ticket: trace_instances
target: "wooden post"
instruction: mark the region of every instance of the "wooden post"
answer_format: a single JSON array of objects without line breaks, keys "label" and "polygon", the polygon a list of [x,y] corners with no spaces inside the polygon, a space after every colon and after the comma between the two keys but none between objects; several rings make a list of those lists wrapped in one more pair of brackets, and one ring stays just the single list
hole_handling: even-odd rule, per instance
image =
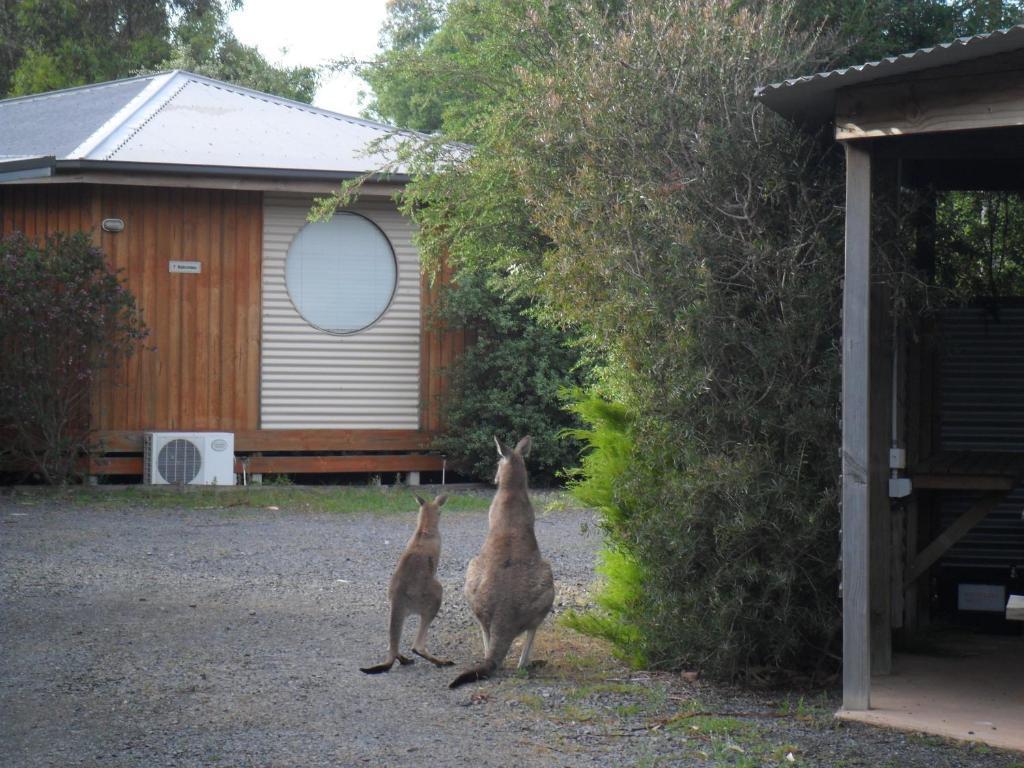
[{"label": "wooden post", "polygon": [[[889,450],[893,441],[893,350],[895,344],[889,287],[881,279],[880,270],[873,264],[870,294],[870,332],[869,351],[870,367],[868,413],[869,465],[869,526],[870,530],[869,585],[871,613],[871,673],[885,675],[891,673],[892,653],[892,570],[891,566],[892,528],[891,502],[888,494],[889,464]],[[897,238],[898,168],[895,159],[871,160],[871,182],[873,211],[872,240],[881,246],[873,252],[875,256]]]},{"label": "wooden post", "polygon": [[870,561],[869,496],[870,314],[871,271],[870,248],[871,156],[867,149],[848,143],[846,147],[847,170],[846,189],[846,242],[843,311],[842,414],[842,548],[843,644],[843,707],[848,710],[867,710],[870,703],[870,608],[868,579]]},{"label": "wooden post", "polygon": [[[920,497],[922,492],[918,491],[910,499],[907,506],[906,532],[903,553],[903,567],[900,572],[901,586],[917,552],[919,533]],[[921,597],[918,590],[917,582],[913,582],[904,588],[904,611],[903,638],[908,641],[913,639],[919,630],[921,610]]]}]

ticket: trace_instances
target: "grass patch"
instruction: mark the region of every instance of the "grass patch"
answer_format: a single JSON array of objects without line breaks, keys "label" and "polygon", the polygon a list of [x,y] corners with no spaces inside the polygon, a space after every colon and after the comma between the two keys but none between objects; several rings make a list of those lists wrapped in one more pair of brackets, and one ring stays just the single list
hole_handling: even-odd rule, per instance
[{"label": "grass patch", "polygon": [[753,736],[757,730],[756,725],[737,718],[725,716],[695,716],[670,724],[670,727],[691,732],[695,732],[709,736],[720,737]]},{"label": "grass patch", "polygon": [[545,704],[544,698],[538,695],[530,693],[521,693],[512,697],[513,700],[518,702],[533,712],[539,712],[543,711]]},{"label": "grass patch", "polygon": [[[133,486],[111,489],[100,487],[79,486],[61,489],[47,488],[17,488],[7,496],[17,506],[31,506],[56,503],[91,509],[120,509],[126,507],[157,510],[210,510],[306,512],[342,514],[364,512],[387,514],[414,513],[418,508],[412,492],[434,493],[405,487],[319,486],[272,485],[268,486],[220,487],[187,486],[180,488],[153,486]],[[485,496],[451,494],[443,510],[450,512],[487,510],[491,499]]]},{"label": "grass patch", "polygon": [[583,685],[567,694],[572,700],[578,700],[601,694],[611,694],[641,696],[646,697],[649,691],[647,686],[631,682],[603,682]]},{"label": "grass patch", "polygon": [[570,703],[563,706],[560,715],[561,719],[565,721],[583,723],[596,720],[599,716],[597,712],[589,707],[585,707]]}]

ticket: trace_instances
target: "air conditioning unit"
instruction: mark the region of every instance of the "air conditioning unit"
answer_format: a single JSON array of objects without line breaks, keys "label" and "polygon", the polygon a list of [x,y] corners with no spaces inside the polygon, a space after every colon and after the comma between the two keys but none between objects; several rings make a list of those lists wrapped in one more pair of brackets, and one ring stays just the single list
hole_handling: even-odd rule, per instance
[{"label": "air conditioning unit", "polygon": [[144,483],[158,485],[235,485],[234,462],[234,437],[233,433],[209,432],[151,432],[144,435]]}]

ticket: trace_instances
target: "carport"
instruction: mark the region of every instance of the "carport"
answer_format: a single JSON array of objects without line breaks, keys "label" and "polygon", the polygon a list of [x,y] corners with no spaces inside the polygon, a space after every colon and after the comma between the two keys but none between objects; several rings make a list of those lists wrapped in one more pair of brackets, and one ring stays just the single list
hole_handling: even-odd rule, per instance
[{"label": "carport", "polygon": [[[933,313],[926,322],[908,323],[893,309],[894,288],[882,266],[898,225],[913,227],[915,244],[906,266],[927,281],[936,278],[936,197],[951,192],[1024,191],[1024,25],[865,64],[793,79],[758,89],[757,99],[779,114],[814,131],[831,122],[847,156],[846,253],[843,311],[842,442],[843,711],[845,717],[1024,749],[1024,642],[1006,604],[1011,594],[1024,590],[1015,562],[1024,567],[1024,306],[1019,297],[986,296]],[[941,615],[977,625],[939,636],[944,658],[894,653],[894,637],[903,648],[936,636],[931,620]]]}]

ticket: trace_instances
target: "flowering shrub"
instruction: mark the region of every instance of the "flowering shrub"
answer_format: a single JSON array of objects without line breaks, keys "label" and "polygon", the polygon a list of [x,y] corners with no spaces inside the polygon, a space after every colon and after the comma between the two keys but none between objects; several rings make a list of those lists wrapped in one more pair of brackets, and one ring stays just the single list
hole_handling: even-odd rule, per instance
[{"label": "flowering shrub", "polygon": [[93,447],[89,419],[89,403],[92,386],[101,372],[121,362],[147,334],[133,296],[109,268],[101,251],[92,245],[87,233],[55,234],[39,244],[18,233],[0,240],[0,457],[5,465],[23,467],[49,483],[65,483],[76,476],[80,458]]}]

